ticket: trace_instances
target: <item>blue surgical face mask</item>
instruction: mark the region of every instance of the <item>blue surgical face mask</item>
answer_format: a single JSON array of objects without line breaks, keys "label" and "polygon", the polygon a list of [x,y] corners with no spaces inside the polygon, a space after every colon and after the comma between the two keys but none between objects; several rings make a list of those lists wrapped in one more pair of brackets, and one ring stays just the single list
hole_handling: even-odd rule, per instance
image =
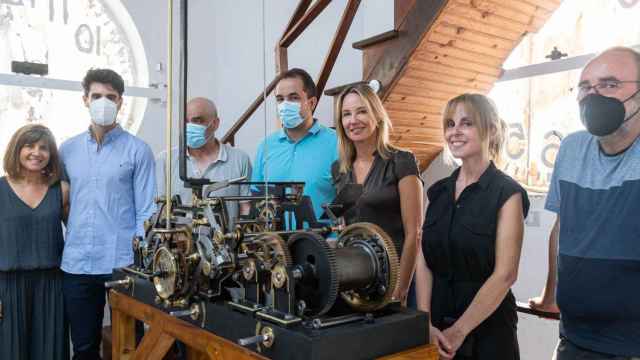
[{"label": "blue surgical face mask", "polygon": [[187,123],[186,136],[187,146],[190,148],[196,149],[200,148],[206,144],[209,139],[213,136],[213,132],[208,139],[206,136],[206,131],[211,125],[206,126],[198,124],[191,123]]},{"label": "blue surgical face mask", "polygon": [[284,128],[288,129],[292,129],[298,127],[304,120],[300,113],[301,107],[300,103],[296,102],[287,101],[283,101],[277,105],[278,114]]}]

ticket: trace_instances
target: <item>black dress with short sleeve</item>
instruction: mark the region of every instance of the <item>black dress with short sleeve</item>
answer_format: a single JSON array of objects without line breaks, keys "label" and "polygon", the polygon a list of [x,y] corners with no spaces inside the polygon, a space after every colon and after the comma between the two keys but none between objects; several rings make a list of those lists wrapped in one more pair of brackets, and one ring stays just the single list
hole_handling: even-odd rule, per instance
[{"label": "black dress with short sleeve", "polygon": [[[442,330],[446,329],[461,316],[471,303],[476,294],[493,272],[495,265],[495,247],[498,212],[509,198],[516,193],[522,194],[523,212],[525,218],[530,207],[526,191],[513,179],[499,170],[491,163],[476,183],[469,185],[455,201],[455,185],[460,169],[455,170],[452,175],[434,184],[427,192],[429,203],[423,228],[423,253],[428,266],[433,275],[433,283],[431,301],[431,317],[433,325]],[[509,360],[520,359],[516,331],[517,325],[516,305],[514,296],[510,290],[505,298],[495,311],[470,334],[457,354],[456,359],[499,360]]]},{"label": "black dress with short sleeve", "polygon": [[[378,225],[393,239],[398,255],[401,255],[404,242],[404,229],[402,220],[399,189],[398,184],[404,177],[414,175],[420,179],[418,167],[415,157],[411,152],[395,149],[387,159],[382,158],[376,151],[374,155],[374,160],[367,176],[362,184],[357,184],[352,169],[346,173],[339,172],[339,161],[334,162],[332,166],[332,175],[337,195],[334,203],[341,203],[343,215],[347,224],[359,222],[368,222]],[[422,196],[420,193],[415,196]]]}]

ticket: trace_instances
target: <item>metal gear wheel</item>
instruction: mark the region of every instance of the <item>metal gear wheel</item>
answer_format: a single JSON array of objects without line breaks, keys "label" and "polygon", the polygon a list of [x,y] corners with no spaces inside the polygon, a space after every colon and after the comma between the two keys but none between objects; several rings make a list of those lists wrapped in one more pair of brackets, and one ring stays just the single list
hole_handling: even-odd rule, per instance
[{"label": "metal gear wheel", "polygon": [[297,281],[295,288],[296,298],[304,301],[306,305],[306,315],[317,316],[324,314],[330,310],[336,301],[338,294],[339,286],[337,262],[334,249],[331,248],[323,237],[318,234],[310,232],[305,232],[292,235],[289,239],[288,245],[293,259],[293,263],[303,269],[304,272],[312,271],[312,274],[307,274]]},{"label": "metal gear wheel", "polygon": [[341,297],[351,306],[360,311],[375,311],[389,304],[392,300],[392,295],[397,285],[399,276],[399,259],[394,242],[391,238],[383,229],[376,225],[371,223],[361,222],[347,226],[339,235],[337,243],[337,247],[348,247],[354,241],[365,241],[375,248],[384,275],[384,284],[378,284],[384,286],[384,293],[369,293],[367,294],[356,291],[346,291],[341,293]]}]

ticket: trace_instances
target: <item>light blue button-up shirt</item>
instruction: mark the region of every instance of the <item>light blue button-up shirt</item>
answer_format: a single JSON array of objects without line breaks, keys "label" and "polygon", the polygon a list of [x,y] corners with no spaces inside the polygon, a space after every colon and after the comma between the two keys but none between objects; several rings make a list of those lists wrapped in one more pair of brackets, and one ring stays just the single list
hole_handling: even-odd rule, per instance
[{"label": "light blue button-up shirt", "polygon": [[331,170],[331,165],[338,158],[337,151],[337,139],[335,131],[320,124],[314,119],[314,124],[303,138],[295,142],[289,138],[283,128],[263,140],[258,147],[256,155],[252,181],[261,182],[265,181],[265,174],[268,181],[282,181],[305,182],[304,194],[310,196],[317,219],[323,214],[322,204],[332,202],[335,197],[335,189],[332,183]]},{"label": "light blue button-up shirt", "polygon": [[150,217],[155,210],[154,197],[156,189],[154,156],[149,146],[141,140],[125,131],[119,125],[106,134],[101,145],[97,143],[89,131],[80,134],[64,142],[60,147],[60,154],[70,185],[70,212],[66,230],[66,236],[61,267],[65,272],[76,274],[110,274],[114,268],[126,266],[133,263],[132,239],[135,235],[144,236],[144,221]]}]

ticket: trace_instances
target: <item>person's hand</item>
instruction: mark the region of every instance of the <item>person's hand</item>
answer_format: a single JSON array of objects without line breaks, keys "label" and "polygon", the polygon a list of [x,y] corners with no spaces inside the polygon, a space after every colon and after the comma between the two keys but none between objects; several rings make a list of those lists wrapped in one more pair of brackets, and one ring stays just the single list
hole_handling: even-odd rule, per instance
[{"label": "person's hand", "polygon": [[559,313],[560,311],[555,301],[548,296],[543,293],[543,295],[529,299],[528,303],[531,308],[535,310],[554,313]]},{"label": "person's hand", "polygon": [[392,295],[392,301],[400,301],[400,302],[403,307],[407,307],[407,301],[408,295],[406,291],[401,291],[397,285]]},{"label": "person's hand", "polygon": [[455,356],[455,352],[451,352],[451,346],[448,340],[439,329],[431,325],[430,324],[429,330],[430,340],[430,344],[436,345],[438,349],[440,356],[445,359],[450,359]]},{"label": "person's hand", "polygon": [[454,323],[454,325],[446,329],[442,333],[443,337],[446,339],[449,345],[449,354],[445,355],[443,359],[449,359],[454,358],[455,354],[462,344],[467,335],[458,327]]}]

